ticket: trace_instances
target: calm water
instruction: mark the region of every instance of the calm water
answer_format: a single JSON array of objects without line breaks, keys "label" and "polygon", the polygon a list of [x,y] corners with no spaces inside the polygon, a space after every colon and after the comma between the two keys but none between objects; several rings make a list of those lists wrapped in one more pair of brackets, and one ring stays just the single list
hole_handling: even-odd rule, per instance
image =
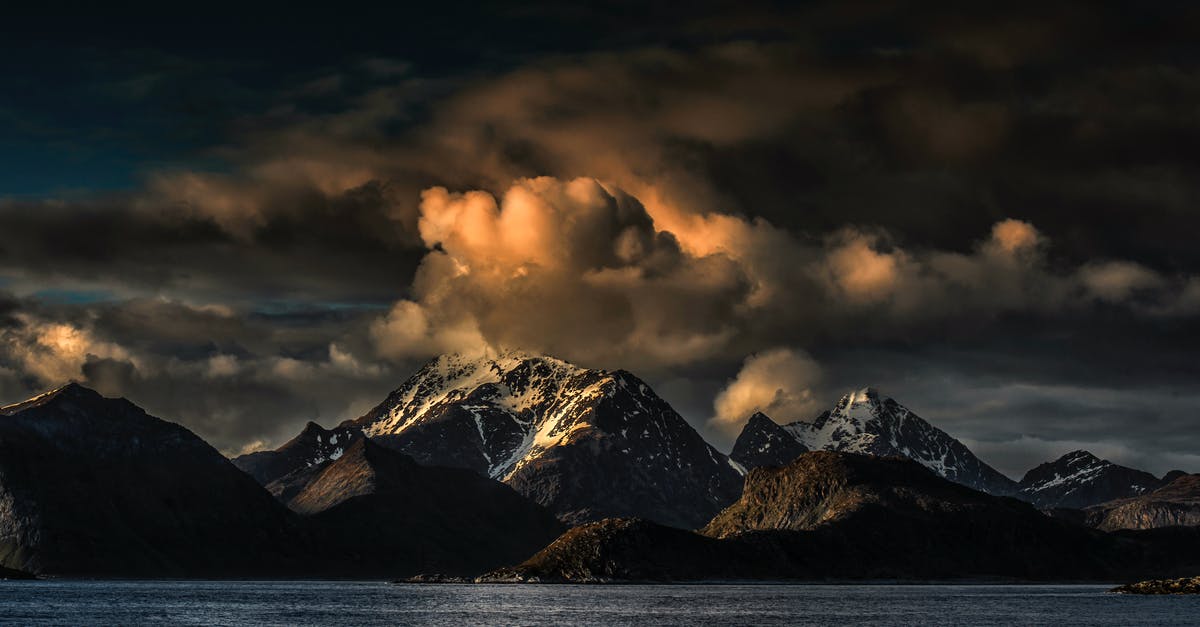
[{"label": "calm water", "polygon": [[104,582],[52,581],[44,582],[0,582],[0,624],[267,624],[271,625],[468,624],[528,625],[617,624],[684,625],[772,624],[952,625],[1200,625],[1200,597],[1141,597],[1105,594],[1106,586],[873,585],[502,586],[394,585],[372,582]]}]

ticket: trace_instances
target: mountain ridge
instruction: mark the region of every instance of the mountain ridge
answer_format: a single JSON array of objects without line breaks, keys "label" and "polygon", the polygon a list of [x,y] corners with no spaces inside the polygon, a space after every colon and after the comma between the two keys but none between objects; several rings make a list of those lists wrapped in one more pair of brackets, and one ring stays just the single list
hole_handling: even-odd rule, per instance
[{"label": "mountain ridge", "polygon": [[[762,414],[766,420],[748,421],[738,441],[778,440],[781,433],[789,434],[805,451],[825,450],[864,453],[885,456],[899,456],[915,460],[942,476],[962,484],[994,494],[1010,494],[1017,491],[1017,483],[979,459],[962,443],[891,398],[882,398],[874,387],[866,387],[844,394],[833,408],[820,414],[812,422],[798,421],[780,425]],[[768,459],[744,447],[738,451],[737,444],[731,458],[748,468],[760,465],[780,465],[792,460],[778,459],[768,464],[760,463]]]},{"label": "mountain ridge", "polygon": [[[639,516],[686,528],[701,526],[740,492],[741,475],[729,459],[706,442],[693,427],[641,380],[626,370],[591,370],[551,357],[513,351],[474,359],[453,353],[432,359],[363,417],[343,422],[333,430],[311,430],[310,437],[365,437],[411,456],[421,464],[471,469],[481,475],[501,480],[532,500],[550,508],[571,524],[611,516]],[[315,463],[320,448],[298,436],[279,450],[240,457],[233,461],[265,484],[303,466]]]},{"label": "mountain ridge", "polygon": [[1076,450],[1063,455],[1055,460],[1041,464],[1027,472],[1019,483],[1019,491],[1014,495],[1044,509],[1066,508],[1079,509],[1110,501],[1134,497],[1154,491],[1163,485],[1163,481],[1149,473],[1115,464],[1099,458],[1085,450]]}]

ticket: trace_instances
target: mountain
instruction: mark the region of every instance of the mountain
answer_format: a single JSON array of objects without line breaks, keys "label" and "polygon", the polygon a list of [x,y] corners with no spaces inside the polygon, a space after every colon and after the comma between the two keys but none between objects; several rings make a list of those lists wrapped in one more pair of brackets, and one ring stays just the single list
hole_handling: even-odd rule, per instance
[{"label": "mountain", "polygon": [[0,408],[0,566],[38,574],[90,576],[261,576],[289,571],[303,563],[302,537],[290,512],[212,447],[183,427],[155,418],[125,399],[110,399],[77,384],[70,384],[24,402]]},{"label": "mountain", "polygon": [[809,449],[784,428],[761,412],[756,412],[751,416],[736,440],[730,454],[730,459],[747,469],[765,466],[780,466],[785,465]]},{"label": "mountain", "polygon": [[268,486],[294,511],[304,516],[337,564],[349,564],[343,573],[358,576],[375,573],[393,576],[432,570],[456,575],[473,574],[527,558],[563,532],[564,527],[549,511],[517,494],[509,487],[468,470],[420,466],[408,456],[360,437],[344,448],[342,455],[314,466],[304,468]]},{"label": "mountain", "polygon": [[[866,388],[844,395],[832,410],[824,412],[812,422],[799,421],[779,426],[768,418],[749,421],[738,438],[739,442],[774,442],[780,439],[780,429],[801,446],[783,449],[774,443],[769,451],[787,451],[777,455],[750,453],[751,448],[736,446],[730,458],[748,468],[764,465],[778,465],[791,461],[785,457],[795,450],[827,450],[909,458],[932,470],[940,476],[975,489],[998,495],[1011,494],[1017,490],[1016,483],[977,458],[966,446],[890,398],[881,398],[874,388]],[[769,459],[768,464],[757,463]]]},{"label": "mountain", "polygon": [[1026,473],[1019,484],[1019,492],[1014,495],[1043,509],[1064,508],[1080,509],[1112,500],[1129,498],[1153,491],[1162,485],[1161,481],[1149,473],[1117,465],[1101,459],[1086,451],[1079,450],[1067,454],[1054,461],[1042,464]]},{"label": "mountain", "polygon": [[838,557],[828,570],[851,576],[890,577],[951,577],[994,576],[1038,579],[1090,574],[1101,568],[1106,541],[1097,533],[1044,516],[1033,507],[1012,498],[995,496],[946,480],[915,460],[826,451],[806,452],[784,468],[758,468],[748,473],[742,498],[716,516],[700,533],[722,539],[753,534],[797,533],[832,549]]},{"label": "mountain", "polygon": [[1051,518],[1017,499],[989,495],[946,480],[912,460],[818,450],[803,454],[785,467],[760,467],[747,474],[744,495],[696,534],[639,520],[611,519],[574,528],[525,562],[481,576],[480,581],[592,582],[630,580],[801,579],[853,578],[914,580],[996,578],[1042,580],[1109,580],[1115,577],[1172,576],[1200,567],[1200,533],[1111,535]]},{"label": "mountain", "polygon": [[1131,498],[1112,501],[1087,508],[1084,513],[1088,524],[1107,531],[1122,529],[1153,529],[1177,526],[1200,526],[1200,475],[1185,474],[1152,492]]},{"label": "mountain", "polygon": [[332,453],[315,449],[310,443],[330,432],[340,439],[360,432],[376,442],[412,456],[419,464],[463,468],[502,482],[549,509],[566,522],[577,523],[612,516],[635,516],[689,529],[703,524],[739,494],[742,475],[646,384],[628,372],[585,369],[554,358],[511,352],[494,357],[471,358],[447,354],[428,363],[372,411],[329,432],[304,433],[274,454],[234,460],[266,484]]},{"label": "mountain", "polygon": [[276,450],[255,452],[237,457],[232,461],[236,466],[256,479],[260,484],[265,485],[290,473],[300,469],[319,465],[328,460],[336,460],[342,455],[346,447],[354,441],[363,437],[360,430],[350,427],[342,427],[332,430],[327,430],[313,422],[308,422],[300,434]]}]

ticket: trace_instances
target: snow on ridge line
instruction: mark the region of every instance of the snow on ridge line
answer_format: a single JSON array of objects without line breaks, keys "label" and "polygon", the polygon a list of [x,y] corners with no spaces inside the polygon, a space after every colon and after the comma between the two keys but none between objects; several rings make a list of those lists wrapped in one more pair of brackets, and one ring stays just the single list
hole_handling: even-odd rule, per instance
[{"label": "snow on ridge line", "polygon": [[[484,384],[500,384],[503,377],[522,365],[534,362],[551,367],[551,377],[560,382],[587,370],[553,357],[539,356],[517,351],[510,351],[493,358],[485,357],[474,359],[455,353],[440,356],[427,364],[396,391],[402,394],[385,416],[366,426],[365,431],[369,436],[400,433],[410,425],[417,422],[436,406],[447,401],[456,393],[464,395]],[[502,385],[506,392],[503,396],[517,414],[528,406],[528,394],[514,395],[512,390]],[[535,376],[526,388],[527,393],[538,390],[536,383],[544,378]]]}]

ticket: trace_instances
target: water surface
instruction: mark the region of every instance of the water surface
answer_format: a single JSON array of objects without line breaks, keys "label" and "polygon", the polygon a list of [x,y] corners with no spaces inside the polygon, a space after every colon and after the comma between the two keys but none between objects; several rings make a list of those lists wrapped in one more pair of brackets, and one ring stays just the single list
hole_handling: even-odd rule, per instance
[{"label": "water surface", "polygon": [[661,586],[446,585],[391,585],[379,582],[56,581],[0,582],[0,624],[144,624],[389,625],[400,624],[593,625],[598,624],[685,625],[772,624],[783,625],[905,625],[1175,625],[1200,624],[1200,597],[1150,597],[1107,594],[1103,585],[683,585]]}]

